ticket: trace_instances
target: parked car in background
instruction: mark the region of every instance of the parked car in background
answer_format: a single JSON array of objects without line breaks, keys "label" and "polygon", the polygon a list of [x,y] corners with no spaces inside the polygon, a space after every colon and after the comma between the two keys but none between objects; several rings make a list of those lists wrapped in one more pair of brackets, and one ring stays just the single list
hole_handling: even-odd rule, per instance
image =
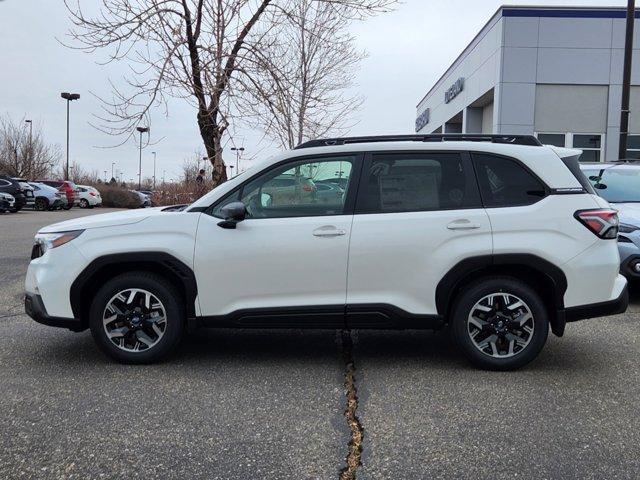
[{"label": "parked car in background", "polygon": [[33,209],[35,205],[35,200],[34,191],[33,187],[31,187],[26,179],[13,177],[13,180],[17,181],[22,188],[25,196],[25,204],[24,208],[29,208]]},{"label": "parked car in background", "polygon": [[[166,356],[187,332],[202,326],[221,328],[259,328],[440,329],[447,325],[459,350],[478,367],[497,370],[514,370],[534,360],[541,353],[550,331],[562,338],[567,322],[622,313],[628,306],[627,280],[619,273],[618,214],[594,189],[579,168],[577,157],[540,144],[536,137],[500,135],[413,135],[409,136],[315,140],[302,145],[220,185],[182,211],[158,208],[77,218],[42,228],[36,235],[26,279],[25,311],[37,322],[78,331],[89,329],[98,346],[111,357],[127,363],[150,363]],[[350,180],[345,195],[321,204],[296,181],[333,172],[339,178],[348,163]],[[294,178],[294,186],[274,186],[273,180]],[[278,195],[277,188],[291,188],[288,195]]]},{"label": "parked car in background", "polygon": [[133,193],[137,195],[140,201],[140,203],[139,207],[142,208],[150,207],[153,205],[149,196],[139,191],[133,190],[129,190]]},{"label": "parked car in background", "polygon": [[20,183],[8,176],[4,175],[0,175],[0,192],[7,193],[13,196],[15,201],[13,207],[10,208],[10,211],[15,213],[22,209],[26,204],[26,199],[24,191]]},{"label": "parked car in background", "polygon": [[34,205],[34,209],[38,211],[62,209],[63,205],[67,205],[66,196],[56,188],[41,183],[31,182],[29,184],[34,190],[35,201]]},{"label": "parked car in background", "polygon": [[599,195],[610,203],[618,212],[620,223],[618,239],[618,247],[621,261],[620,272],[629,279],[640,279],[640,163],[630,161],[599,163],[582,163],[581,168]]},{"label": "parked car in background", "polygon": [[323,203],[335,203],[336,199],[339,200],[342,198],[345,193],[345,190],[337,184],[333,183],[323,183],[315,182],[316,192],[316,198],[318,202]]},{"label": "parked car in background", "polygon": [[77,188],[74,182],[68,181],[44,180],[36,180],[36,182],[45,184],[56,188],[61,191],[65,195],[66,199],[66,204],[62,208],[66,210],[70,209],[77,204]]},{"label": "parked car in background", "polygon": [[154,196],[155,192],[150,190],[138,190],[138,192],[143,194],[147,196],[149,198],[151,206],[156,206],[154,200]]},{"label": "parked car in background", "polygon": [[93,208],[102,204],[102,199],[99,191],[95,188],[91,186],[81,185],[77,185],[78,197],[78,205],[82,208]]},{"label": "parked car in background", "polygon": [[15,198],[11,195],[6,193],[0,192],[0,213],[5,213],[12,210],[15,204]]}]

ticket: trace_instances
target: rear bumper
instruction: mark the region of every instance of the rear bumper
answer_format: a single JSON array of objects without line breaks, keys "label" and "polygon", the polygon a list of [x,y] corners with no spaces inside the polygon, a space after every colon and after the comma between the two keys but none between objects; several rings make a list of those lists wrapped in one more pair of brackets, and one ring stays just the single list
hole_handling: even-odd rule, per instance
[{"label": "rear bumper", "polygon": [[623,313],[627,310],[629,302],[628,287],[626,283],[618,298],[608,301],[585,305],[566,308],[564,314],[566,322],[573,322],[586,319],[614,315]]},{"label": "rear bumper", "polygon": [[72,331],[77,332],[84,330],[80,319],[56,317],[49,316],[44,306],[42,299],[39,295],[27,293],[24,301],[26,314],[31,317],[35,321],[44,325],[63,328],[66,328]]}]

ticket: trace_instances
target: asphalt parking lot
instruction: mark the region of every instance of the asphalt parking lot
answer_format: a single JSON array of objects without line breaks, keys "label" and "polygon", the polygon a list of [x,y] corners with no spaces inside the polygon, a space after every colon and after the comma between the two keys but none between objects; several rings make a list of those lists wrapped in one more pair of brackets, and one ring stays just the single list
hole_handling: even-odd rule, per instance
[{"label": "asphalt parking lot", "polygon": [[[43,225],[82,215],[102,213],[108,209],[85,211],[75,209],[69,212],[24,212],[0,217],[0,478],[104,478],[313,479],[337,478],[345,463],[350,433],[345,417],[345,360],[339,331],[202,331],[187,338],[170,362],[141,367],[116,365],[97,351],[88,332],[78,334],[38,325],[22,313],[22,284],[35,231]],[[480,372],[472,368],[450,347],[444,333],[416,332],[353,332],[353,357],[358,398],[357,414],[364,431],[362,460],[357,479],[636,479],[640,477],[640,290],[632,289],[632,308],[624,315],[569,324],[564,339],[552,337],[538,360],[523,370],[511,373]]]}]

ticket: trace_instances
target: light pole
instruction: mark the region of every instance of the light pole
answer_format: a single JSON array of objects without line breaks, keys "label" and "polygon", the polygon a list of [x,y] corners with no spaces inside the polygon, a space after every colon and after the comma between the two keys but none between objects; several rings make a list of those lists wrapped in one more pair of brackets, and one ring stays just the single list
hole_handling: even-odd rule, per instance
[{"label": "light pole", "polygon": [[60,96],[67,101],[67,117],[66,122],[67,126],[66,135],[66,159],[65,176],[65,180],[69,180],[69,116],[70,108],[69,106],[71,101],[78,100],[80,99],[80,94],[64,92]]},{"label": "light pole", "polygon": [[140,134],[140,138],[139,159],[139,171],[138,175],[139,179],[138,186],[138,190],[141,190],[141,174],[142,152],[142,137],[143,133],[147,133],[150,131],[149,127],[137,127],[137,130]]},{"label": "light pole", "polygon": [[111,169],[111,177],[113,180],[114,176],[114,170],[115,162],[112,162]]},{"label": "light pole", "polygon": [[32,141],[32,120],[26,118],[25,123],[29,124],[29,160],[31,160],[33,155],[32,148],[33,150]]},{"label": "light pole", "polygon": [[104,173],[104,182],[106,185],[107,181],[107,170],[105,170]]},{"label": "light pole", "polygon": [[243,153],[245,149],[244,147],[235,148],[237,147],[232,147],[231,150],[236,152],[236,173],[240,172],[239,171],[239,159],[242,151]]},{"label": "light pole", "polygon": [[153,168],[153,188],[155,191],[156,185],[156,151],[152,152],[152,153],[154,157]]},{"label": "light pole", "polygon": [[164,186],[165,183],[165,178],[166,170],[163,170],[162,182]]},{"label": "light pole", "polygon": [[233,176],[233,171],[234,167],[235,166],[231,165],[229,166],[230,170],[231,173],[230,174],[231,179]]},{"label": "light pole", "polygon": [[634,27],[635,19],[635,0],[628,0],[626,26],[623,74],[621,114],[620,127],[619,150],[619,159],[625,159],[627,155],[628,128],[630,111],[630,98],[633,52]]}]

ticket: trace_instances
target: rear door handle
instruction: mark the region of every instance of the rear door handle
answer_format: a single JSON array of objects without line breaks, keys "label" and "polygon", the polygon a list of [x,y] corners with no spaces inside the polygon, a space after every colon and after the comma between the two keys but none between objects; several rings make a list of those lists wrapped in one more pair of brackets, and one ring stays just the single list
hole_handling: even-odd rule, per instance
[{"label": "rear door handle", "polygon": [[346,231],[342,229],[338,229],[333,226],[323,226],[313,231],[313,235],[317,237],[333,237],[342,236],[346,235]]},{"label": "rear door handle", "polygon": [[469,219],[462,219],[458,220],[452,222],[447,225],[447,229],[452,230],[475,230],[481,228],[481,226],[477,224],[472,223]]}]

